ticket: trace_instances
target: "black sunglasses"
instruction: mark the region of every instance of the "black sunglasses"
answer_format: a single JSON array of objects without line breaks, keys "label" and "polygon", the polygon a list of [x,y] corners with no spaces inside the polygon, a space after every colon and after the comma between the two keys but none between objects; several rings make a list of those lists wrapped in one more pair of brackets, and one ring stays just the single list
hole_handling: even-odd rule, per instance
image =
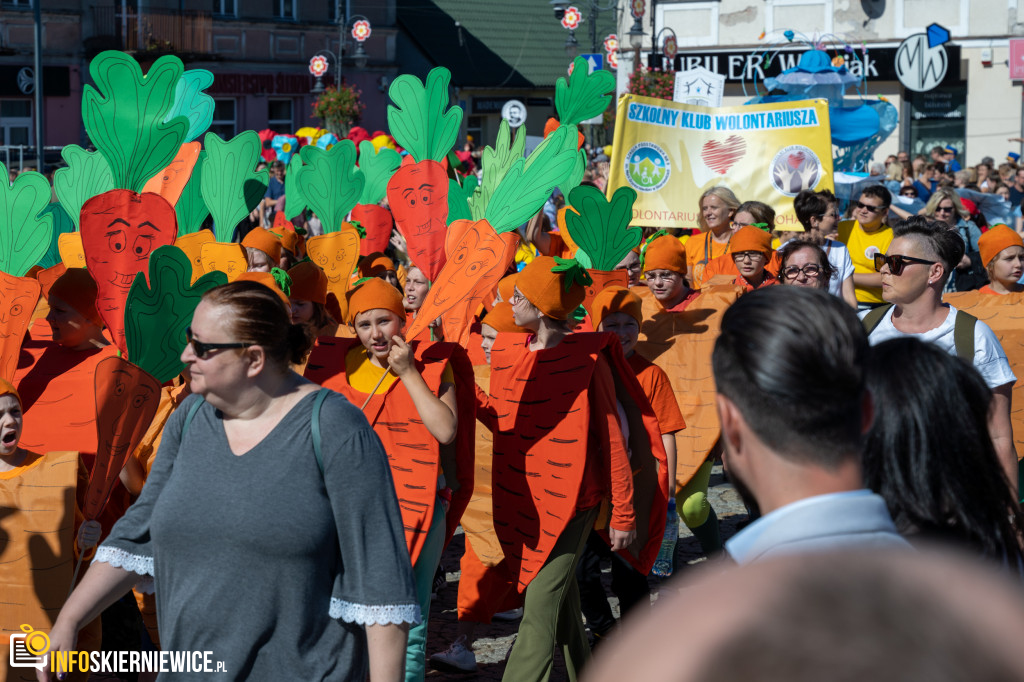
[{"label": "black sunglasses", "polygon": [[901,275],[906,265],[911,264],[935,264],[938,262],[898,254],[892,255],[874,254],[874,266],[876,271],[880,272],[883,265],[888,265],[891,274],[895,276]]},{"label": "black sunglasses", "polygon": [[872,213],[876,213],[887,209],[889,206],[873,206],[865,204],[859,201],[856,201],[855,204],[858,208],[872,212]]},{"label": "black sunglasses", "polygon": [[242,349],[257,344],[247,343],[205,343],[194,339],[191,328],[189,326],[185,331],[187,343],[191,345],[197,358],[201,359],[205,359],[210,352],[214,350],[227,349]]}]

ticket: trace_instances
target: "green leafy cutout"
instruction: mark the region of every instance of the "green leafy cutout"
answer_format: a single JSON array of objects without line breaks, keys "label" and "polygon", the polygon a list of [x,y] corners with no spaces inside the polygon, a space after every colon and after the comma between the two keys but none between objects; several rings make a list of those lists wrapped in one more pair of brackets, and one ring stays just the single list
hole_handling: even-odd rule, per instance
[{"label": "green leafy cutout", "polygon": [[359,166],[365,178],[365,184],[359,200],[360,204],[376,205],[385,195],[388,181],[401,164],[401,155],[392,149],[383,146],[378,152],[371,142],[365,140],[359,144]]},{"label": "green leafy cutout", "polygon": [[456,220],[463,219],[472,219],[472,215],[468,204],[466,195],[464,191],[464,186],[460,185],[457,180],[453,178],[449,178],[449,186],[447,198],[448,208],[447,224],[450,225]]},{"label": "green leafy cutout", "polygon": [[574,282],[584,287],[588,286],[593,283],[593,279],[582,263],[575,258],[564,259],[555,255],[554,260],[556,264],[551,270],[553,272],[561,272],[565,273],[565,283],[564,288],[568,291]]},{"label": "green leafy cutout", "polygon": [[565,212],[566,226],[572,239],[579,246],[575,256],[585,268],[611,272],[642,239],[642,230],[638,227],[628,227],[632,216],[632,207],[638,195],[631,187],[620,187],[609,200],[595,187],[584,185],[576,187],[568,196],[573,209]]},{"label": "green leafy cutout", "polygon": [[487,147],[483,150],[482,159],[483,177],[482,181],[469,199],[469,203],[473,220],[483,220],[487,205],[501,180],[512,167],[516,161],[522,159],[526,140],[525,134],[517,134],[513,142],[511,129],[507,122],[502,120],[500,124],[497,139],[494,147]]},{"label": "green leafy cutout", "polygon": [[324,234],[340,231],[348,214],[357,203],[365,185],[364,173],[355,166],[356,152],[354,143],[350,140],[342,140],[327,151],[308,144],[300,152],[304,165],[296,171],[298,185],[309,206],[321,220]]},{"label": "green leafy cutout", "polygon": [[615,88],[615,78],[609,71],[601,70],[588,73],[589,69],[587,62],[580,56],[573,61],[573,69],[568,78],[559,78],[556,83],[555,106],[562,125],[573,126],[602,114],[611,102],[611,93]]},{"label": "green leafy cutout", "polygon": [[285,179],[285,194],[286,198],[284,212],[285,218],[290,221],[305,211],[307,207],[307,200],[297,184],[298,175],[297,171],[302,167],[303,163],[300,154],[294,154],[289,162]]},{"label": "green leafy cutout", "polygon": [[97,56],[90,65],[90,73],[98,89],[86,84],[84,89],[82,109],[85,126],[91,140],[110,165],[115,187],[141,192],[146,182],[169,164],[177,154],[189,130],[189,120],[182,115],[167,119],[174,104],[176,87],[183,71],[182,61],[174,56],[160,57],[144,76],[135,58],[122,52],[106,51]]},{"label": "green leafy cutout", "polygon": [[89,152],[77,145],[71,144],[63,148],[60,155],[68,165],[55,171],[53,178],[55,191],[60,202],[72,220],[75,230],[79,229],[80,209],[88,199],[115,188],[113,175],[105,157],[99,152]]},{"label": "green leafy cutout", "polygon": [[200,152],[190,178],[177,202],[174,207],[177,215],[178,229],[179,236],[198,232],[206,218],[210,213],[203,199],[201,184],[202,170],[207,154],[205,150]]},{"label": "green leafy cutout", "polygon": [[501,180],[487,205],[484,216],[498,234],[510,231],[524,223],[539,210],[555,188],[566,180],[573,171],[578,160],[577,135],[575,128],[562,125],[550,134],[526,159],[518,159]]},{"label": "green leafy cutout", "polygon": [[395,105],[389,105],[387,115],[390,132],[397,142],[408,151],[415,161],[432,160],[440,162],[454,145],[462,122],[463,112],[461,108],[453,106],[446,109],[449,102],[448,86],[451,78],[450,72],[445,67],[436,67],[428,73],[425,86],[416,76],[408,74],[398,76],[389,88],[389,96]]},{"label": "green leafy cutout", "polygon": [[44,269],[51,267],[61,262],[58,244],[60,234],[75,232],[75,224],[71,217],[59,202],[50,202],[41,214],[50,214],[53,219],[52,236],[49,246],[45,254],[37,264]]},{"label": "green leafy cutout", "polygon": [[255,166],[261,159],[261,143],[256,131],[247,130],[226,142],[214,133],[208,133],[203,140],[207,153],[200,183],[202,198],[213,217],[216,239],[220,242],[229,242],[238,223],[256,207],[265,195],[269,177],[268,170],[254,171]]},{"label": "green leafy cutout", "polygon": [[210,272],[199,278],[194,284],[190,284],[193,272],[192,266],[184,251],[174,246],[161,246],[149,258],[149,285],[144,272],[139,272],[132,283],[125,307],[125,332],[129,359],[161,383],[169,382],[185,368],[179,358],[186,345],[185,330],[190,324],[195,309],[204,293],[213,288],[227,283],[227,275],[218,271]]},{"label": "green leafy cutout", "polygon": [[[12,185],[0,181],[0,271],[20,278],[46,255],[53,236],[53,215],[46,211],[52,195],[50,185],[42,174],[33,171],[20,173]],[[8,178],[8,169],[0,162],[0,177]]]},{"label": "green leafy cutout", "polygon": [[571,191],[581,183],[586,170],[587,162],[586,152],[583,149],[579,150],[575,164],[570,174],[566,180],[559,185],[559,190],[564,197],[568,197]]},{"label": "green leafy cutout", "polygon": [[206,131],[212,123],[215,105],[214,99],[203,91],[214,83],[214,76],[210,71],[203,69],[193,69],[183,73],[176,86],[173,106],[167,117],[166,122],[177,116],[183,116],[188,119],[189,127],[184,141],[189,142],[193,141]]}]

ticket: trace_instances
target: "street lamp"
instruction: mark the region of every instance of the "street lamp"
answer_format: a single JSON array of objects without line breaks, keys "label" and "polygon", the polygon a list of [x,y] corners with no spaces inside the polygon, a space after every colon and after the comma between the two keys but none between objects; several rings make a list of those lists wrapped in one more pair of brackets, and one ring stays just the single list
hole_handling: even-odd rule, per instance
[{"label": "street lamp", "polygon": [[[655,36],[652,42],[652,50],[649,56],[649,64],[658,68],[664,68],[664,57],[668,57],[669,60],[673,62],[673,69],[677,53],[678,39],[673,29],[669,27],[663,27]],[[662,49],[659,45],[659,40],[666,31],[670,34],[664,41],[664,56],[662,53]]]},{"label": "street lamp", "polygon": [[316,53],[310,63],[310,73],[317,78],[311,91],[312,95],[321,95],[325,89],[321,79],[327,70],[327,64],[326,55],[333,58],[338,70],[337,83],[341,84],[343,68],[343,58],[348,42],[345,34],[351,22],[350,35],[357,45],[351,61],[358,70],[366,67],[369,56],[364,47],[364,43],[370,36],[372,32],[370,21],[364,15],[354,15],[350,17],[342,17],[340,3],[338,8],[339,24],[339,55],[328,48],[323,48]]},{"label": "street lamp", "polygon": [[[566,41],[565,46],[566,53],[572,58],[576,55],[579,45],[575,36],[575,30],[583,20],[583,15],[576,5],[582,5],[588,12],[586,20],[590,25],[591,50],[596,53],[598,49],[597,26],[597,15],[601,12],[618,10],[616,0],[610,0],[609,4],[603,5],[596,0],[578,0],[575,4],[571,4],[565,0],[550,0],[549,4],[553,11],[556,19],[560,21],[561,25],[569,31],[569,36]],[[630,33],[632,41],[632,30]]]}]

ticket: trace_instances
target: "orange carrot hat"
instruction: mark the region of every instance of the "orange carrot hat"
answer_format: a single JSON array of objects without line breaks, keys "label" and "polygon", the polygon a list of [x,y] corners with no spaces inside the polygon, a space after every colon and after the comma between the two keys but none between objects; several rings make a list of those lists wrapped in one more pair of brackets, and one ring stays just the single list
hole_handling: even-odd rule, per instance
[{"label": "orange carrot hat", "polygon": [[305,261],[297,264],[287,271],[291,279],[291,289],[289,297],[295,300],[316,302],[325,305],[327,300],[328,278],[320,267],[309,261]]},{"label": "orange carrot hat", "polygon": [[274,263],[278,262],[280,259],[282,244],[280,237],[266,229],[259,227],[255,227],[246,235],[241,243],[243,247],[250,247],[266,253]]},{"label": "orange carrot hat", "polygon": [[515,286],[526,298],[544,314],[554,319],[565,320],[578,308],[585,298],[585,285],[592,283],[592,279],[583,267],[574,259],[564,259],[546,256],[538,256],[517,275]]},{"label": "orange carrot hat", "polygon": [[353,324],[357,315],[364,312],[377,309],[382,309],[390,311],[397,315],[404,323],[406,316],[401,292],[390,284],[379,278],[373,277],[368,279],[346,293],[346,299],[348,303],[348,323]]},{"label": "orange carrot hat", "polygon": [[1014,230],[1004,225],[999,225],[991,228],[978,239],[978,246],[983,265],[987,266],[1001,251],[1012,246],[1024,246],[1024,239]]},{"label": "orange carrot hat", "polygon": [[643,273],[652,270],[667,270],[681,274],[685,274],[687,270],[685,249],[680,241],[675,237],[666,233],[656,234],[646,242],[641,250],[641,256],[643,263]]},{"label": "orange carrot hat", "polygon": [[70,268],[53,283],[48,293],[48,298],[56,297],[71,307],[83,317],[98,326],[103,327],[102,321],[96,308],[97,285],[90,274],[83,268]]},{"label": "orange carrot hat", "polygon": [[7,395],[13,395],[21,404],[21,399],[19,393],[11,383],[4,379],[0,378],[0,397]]},{"label": "orange carrot hat", "polygon": [[517,326],[514,321],[513,309],[510,303],[503,301],[496,304],[492,309],[481,321],[481,325],[488,325],[500,333],[531,333],[530,330]]},{"label": "orange carrot hat", "polygon": [[272,290],[282,301],[286,310],[290,310],[291,303],[288,297],[291,281],[287,273],[283,270],[279,268],[273,268],[271,273],[263,272],[246,272],[239,275],[235,281],[252,281],[260,283]]},{"label": "orange carrot hat", "polygon": [[599,328],[601,322],[607,315],[617,313],[625,313],[637,321],[638,325],[642,324],[642,301],[638,296],[624,287],[617,285],[611,285],[604,289],[595,296],[591,304],[591,315],[592,323],[595,329]]},{"label": "orange carrot hat", "polygon": [[375,252],[365,256],[360,262],[358,266],[360,277],[379,277],[384,274],[389,270],[393,271],[396,269],[392,260],[380,252]]},{"label": "orange carrot hat", "polygon": [[518,273],[506,276],[499,280],[497,288],[500,297],[503,302],[510,302],[512,296],[514,292],[515,284]]},{"label": "orange carrot hat", "polygon": [[294,254],[298,252],[299,239],[299,235],[293,231],[283,227],[279,228],[273,228],[269,230],[270,233],[279,237],[281,248],[285,249]]},{"label": "orange carrot hat", "polygon": [[730,241],[730,250],[733,254],[752,251],[759,251],[765,254],[766,258],[770,259],[773,251],[771,245],[771,234],[759,228],[748,225],[741,228],[734,232]]}]

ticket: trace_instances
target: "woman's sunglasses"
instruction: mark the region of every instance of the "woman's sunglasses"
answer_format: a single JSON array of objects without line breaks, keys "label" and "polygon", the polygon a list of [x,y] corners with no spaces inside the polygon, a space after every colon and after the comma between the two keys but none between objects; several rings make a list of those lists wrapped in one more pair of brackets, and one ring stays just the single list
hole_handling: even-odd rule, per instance
[{"label": "woman's sunglasses", "polygon": [[229,349],[242,349],[257,344],[247,343],[205,343],[194,339],[191,328],[189,326],[185,331],[187,343],[191,345],[197,358],[201,359],[205,359],[210,352],[214,350]]},{"label": "woman's sunglasses", "polygon": [[880,272],[883,265],[888,265],[891,274],[895,276],[901,275],[906,265],[913,264],[934,264],[938,262],[898,254],[892,255],[874,254],[874,266],[876,271]]},{"label": "woman's sunglasses", "polygon": [[808,264],[802,267],[794,266],[789,266],[783,269],[782,273],[785,279],[790,280],[794,280],[798,278],[801,273],[811,280],[820,276],[822,270],[820,266],[815,264]]}]

